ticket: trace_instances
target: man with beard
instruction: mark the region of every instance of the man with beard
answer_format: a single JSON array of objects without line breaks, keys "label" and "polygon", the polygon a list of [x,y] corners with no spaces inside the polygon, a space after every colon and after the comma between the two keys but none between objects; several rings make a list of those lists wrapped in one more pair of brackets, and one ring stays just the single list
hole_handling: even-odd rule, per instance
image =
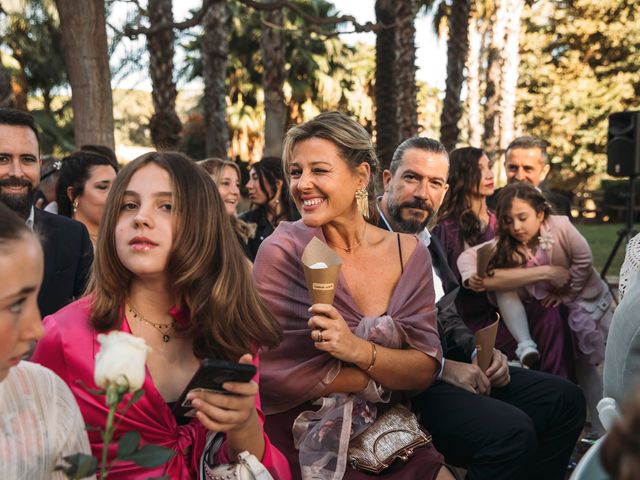
[{"label": "man with beard", "polygon": [[38,297],[40,312],[43,317],[56,311],[83,293],[93,258],[92,248],[87,230],[81,223],[34,208],[34,198],[40,179],[39,143],[37,130],[32,116],[24,112],[8,109],[0,109],[0,200],[22,217],[30,228],[39,233],[42,242],[45,262],[43,282]]},{"label": "man with beard", "polygon": [[[550,204],[555,214],[564,215],[571,218],[571,202],[567,197],[560,193],[545,188],[543,183],[550,170],[547,151],[548,144],[544,140],[531,136],[521,136],[512,141],[505,152],[505,167],[507,179],[507,183],[520,182],[528,182],[537,188],[543,193]],[[494,211],[498,192],[502,189],[497,189],[492,196],[487,198],[487,205]]]},{"label": "man with beard", "polygon": [[494,349],[490,367],[484,372],[477,366],[474,336],[456,310],[454,301],[460,286],[447,263],[445,252],[435,237],[431,237],[426,227],[439,207],[448,188],[447,181],[449,164],[447,152],[442,144],[432,139],[415,137],[402,143],[395,152],[389,169],[383,172],[384,193],[379,202],[380,226],[389,230],[415,234],[427,244],[432,257],[433,271],[425,274],[433,275],[439,326],[444,360],[438,380],[413,400],[414,410],[421,415],[421,422],[432,434],[434,443],[449,464],[467,468],[467,479],[563,479],[570,456],[585,419],[585,400],[580,389],[568,381],[545,373],[507,366],[506,355]]}]

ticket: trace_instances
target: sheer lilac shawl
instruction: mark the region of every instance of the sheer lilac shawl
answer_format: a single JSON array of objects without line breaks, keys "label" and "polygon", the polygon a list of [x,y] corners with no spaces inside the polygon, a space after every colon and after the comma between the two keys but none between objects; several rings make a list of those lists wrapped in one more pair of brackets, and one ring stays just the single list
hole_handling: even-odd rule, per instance
[{"label": "sheer lilac shawl", "polygon": [[[283,412],[310,400],[317,399],[326,386],[334,380],[341,367],[341,362],[330,355],[315,349],[308,326],[310,301],[305,282],[301,261],[302,252],[314,235],[324,242],[325,238],[320,228],[309,228],[300,220],[296,222],[283,222],[262,244],[255,261],[253,273],[255,282],[262,299],[279,321],[283,329],[284,339],[278,347],[262,354],[261,395],[264,412],[268,414]],[[431,271],[431,259],[427,248],[422,242],[418,242],[391,297],[386,313],[391,317],[403,336],[405,344],[430,356],[441,362],[441,348],[436,325],[436,313],[432,277],[424,274]],[[341,273],[337,286],[334,304],[353,332],[363,318],[350,294],[345,278]]]}]

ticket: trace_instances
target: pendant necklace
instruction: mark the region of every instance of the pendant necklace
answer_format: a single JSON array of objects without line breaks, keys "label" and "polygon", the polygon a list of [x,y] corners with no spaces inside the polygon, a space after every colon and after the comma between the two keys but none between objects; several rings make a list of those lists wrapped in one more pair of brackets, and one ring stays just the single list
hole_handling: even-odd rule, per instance
[{"label": "pendant necklace", "polygon": [[362,242],[364,239],[367,225],[366,221],[365,223],[360,241],[349,247],[344,247],[337,245],[332,242],[331,243],[328,239],[327,242],[328,244],[334,247],[342,250],[346,252],[346,253],[350,253],[363,243]]},{"label": "pendant necklace", "polygon": [[163,337],[163,342],[168,343],[171,338],[169,333],[174,327],[176,322],[174,321],[167,324],[163,323],[155,323],[148,320],[129,303],[127,305],[136,320],[140,322],[148,325],[156,329]]}]

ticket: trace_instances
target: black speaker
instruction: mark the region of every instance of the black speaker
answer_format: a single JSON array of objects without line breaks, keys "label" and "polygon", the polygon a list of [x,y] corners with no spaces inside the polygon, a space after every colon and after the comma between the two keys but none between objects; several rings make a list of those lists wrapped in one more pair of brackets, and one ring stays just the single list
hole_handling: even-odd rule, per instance
[{"label": "black speaker", "polygon": [[607,171],[609,175],[616,177],[627,177],[640,175],[640,111],[626,111],[611,114],[609,117],[608,138],[607,148],[608,164]]}]

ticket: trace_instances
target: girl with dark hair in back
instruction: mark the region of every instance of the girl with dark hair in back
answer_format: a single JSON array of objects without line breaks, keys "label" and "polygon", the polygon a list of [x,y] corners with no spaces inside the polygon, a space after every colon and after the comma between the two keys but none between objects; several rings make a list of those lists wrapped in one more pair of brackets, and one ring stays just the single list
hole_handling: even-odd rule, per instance
[{"label": "girl with dark hair in back", "polygon": [[[541,192],[536,187],[524,182],[516,182],[502,189],[498,195],[496,209],[498,228],[495,239],[482,245],[492,245],[493,251],[486,278],[476,273],[478,246],[464,252],[457,261],[463,279],[473,290],[493,290],[504,322],[518,344],[517,351],[525,364],[527,356],[540,357],[540,369],[555,373],[559,367],[552,362],[574,364],[571,338],[565,335],[565,326],[569,327],[576,344],[575,375],[586,396],[595,434],[604,432],[595,407],[602,396],[602,381],[595,366],[603,361],[606,337],[612,314],[612,298],[607,286],[593,267],[591,251],[587,242],[566,216],[551,214],[551,207]],[[560,266],[569,273],[569,281],[540,279],[533,273],[520,284],[515,283],[512,278],[505,278],[504,274],[516,270],[524,271],[541,266]]]},{"label": "girl with dark hair in back", "polygon": [[272,234],[274,230],[281,221],[287,221],[298,220],[300,216],[295,206],[291,201],[285,183],[281,159],[277,157],[266,157],[251,166],[250,177],[246,185],[253,208],[240,215],[241,219],[250,224],[256,224],[256,232],[254,237],[248,240],[249,257],[253,261],[263,240]]},{"label": "girl with dark hair in back", "polygon": [[61,166],[56,187],[56,198],[58,214],[72,218],[84,224],[88,230],[91,241],[95,248],[99,227],[109,191],[118,171],[118,165],[111,159],[95,152],[78,151],[64,158]]},{"label": "girl with dark hair in back", "polygon": [[[177,452],[163,468],[144,469],[129,462],[116,462],[109,477],[132,479],[166,476],[173,479],[205,478],[209,467],[229,461],[245,450],[259,459],[276,479],[289,479],[288,464],[263,433],[257,379],[248,383],[227,382],[223,387],[228,394],[217,394],[207,390],[189,394],[197,415],[178,424],[171,410],[205,357],[257,365],[260,348],[278,345],[282,335],[279,325],[257,296],[248,264],[229,222],[220,196],[210,176],[190,159],[180,154],[151,152],[129,163],[115,180],[106,205],[98,240],[88,295],[45,319],[45,335],[38,344],[33,360],[51,368],[66,380],[74,394],[87,425],[104,425],[107,412],[103,399],[87,394],[81,384],[96,388],[93,376],[97,334],[101,332],[120,330],[142,338],[152,349],[147,358],[144,396],[130,408],[120,422],[114,438],[116,442],[128,431],[136,430],[141,434],[142,442],[164,446]],[[94,454],[101,450],[103,440],[98,431],[90,430],[89,437]],[[116,452],[114,447],[107,460],[111,462]]]}]

